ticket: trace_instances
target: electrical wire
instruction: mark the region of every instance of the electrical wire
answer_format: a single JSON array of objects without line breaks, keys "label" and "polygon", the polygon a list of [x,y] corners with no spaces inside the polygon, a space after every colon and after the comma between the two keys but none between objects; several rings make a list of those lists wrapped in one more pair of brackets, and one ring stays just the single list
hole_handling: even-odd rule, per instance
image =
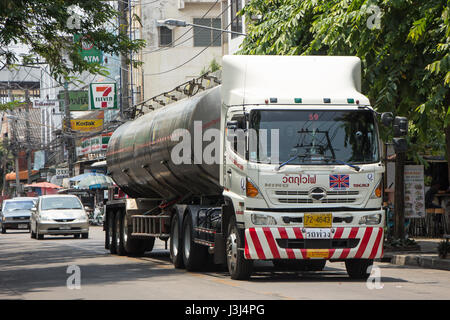
[{"label": "electrical wire", "polygon": [[[193,27],[190,27],[189,29],[180,36],[174,40],[169,44],[165,47],[149,51],[142,51],[143,55],[152,53],[162,51],[168,50],[180,45],[193,38],[193,36],[186,39],[182,42],[174,45],[174,43],[183,37],[191,31],[193,30]],[[216,6],[219,0],[216,0],[213,4],[201,18],[205,18],[208,13]],[[228,5],[227,8],[218,15],[217,17],[221,16],[225,10],[226,10],[230,7]]]},{"label": "electrical wire", "polygon": [[[211,47],[214,42],[222,36],[222,32],[223,33],[226,31],[221,31],[219,35],[214,39],[210,42],[210,44],[203,49],[198,53],[188,60],[180,65],[177,66],[171,69],[161,72],[149,74],[145,74],[144,72],[144,76],[155,76],[160,75],[171,72],[178,69],[183,66],[192,61],[205,51],[207,49]],[[224,28],[226,29],[231,25],[238,16],[237,16],[230,21],[230,23]]]}]

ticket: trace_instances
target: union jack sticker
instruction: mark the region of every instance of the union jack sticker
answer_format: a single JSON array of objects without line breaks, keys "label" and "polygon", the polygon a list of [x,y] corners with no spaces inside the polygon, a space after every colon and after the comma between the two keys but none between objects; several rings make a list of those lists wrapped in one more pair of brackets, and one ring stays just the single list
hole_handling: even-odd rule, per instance
[{"label": "union jack sticker", "polygon": [[331,175],[329,176],[330,188],[335,189],[344,189],[349,188],[349,175]]}]

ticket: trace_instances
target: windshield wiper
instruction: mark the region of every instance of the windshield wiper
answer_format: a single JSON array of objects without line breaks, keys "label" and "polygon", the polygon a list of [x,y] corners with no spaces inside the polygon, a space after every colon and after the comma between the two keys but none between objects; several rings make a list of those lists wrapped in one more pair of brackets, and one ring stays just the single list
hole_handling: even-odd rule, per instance
[{"label": "windshield wiper", "polygon": [[280,164],[276,170],[277,171],[282,167],[287,164],[296,159],[299,157],[305,157],[301,155],[297,155],[295,156],[281,164]]},{"label": "windshield wiper", "polygon": [[329,160],[333,160],[339,164],[340,164],[346,165],[354,169],[358,172],[362,169],[359,166],[350,164],[350,163],[345,162],[341,160],[339,160],[333,157],[327,157],[323,156],[324,159]]}]

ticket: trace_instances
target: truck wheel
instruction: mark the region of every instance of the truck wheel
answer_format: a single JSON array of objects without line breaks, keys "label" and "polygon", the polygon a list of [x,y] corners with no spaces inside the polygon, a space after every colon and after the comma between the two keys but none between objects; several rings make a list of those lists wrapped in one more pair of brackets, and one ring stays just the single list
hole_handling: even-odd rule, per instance
[{"label": "truck wheel", "polygon": [[368,268],[373,265],[373,260],[369,259],[350,259],[345,261],[345,264],[347,272],[350,278],[355,279],[366,279],[370,276],[370,272],[368,272]]},{"label": "truck wheel", "polygon": [[182,250],[183,262],[185,266],[188,271],[199,271],[205,264],[207,260],[207,248],[194,242],[194,230],[193,228],[191,215],[189,212],[185,217],[183,222],[182,235]]},{"label": "truck wheel", "polygon": [[181,252],[181,242],[179,228],[180,228],[179,217],[177,213],[175,213],[172,219],[171,225],[170,242],[170,257],[174,267],[180,269],[180,268],[184,268],[183,259]]},{"label": "truck wheel", "polygon": [[115,216],[115,231],[116,237],[115,241],[116,245],[116,253],[121,256],[127,255],[126,254],[126,252],[124,244],[123,229],[124,231],[123,222],[123,218],[124,214],[120,211],[118,211]]},{"label": "truck wheel", "polygon": [[246,280],[250,278],[252,272],[253,266],[253,260],[246,260],[244,256],[244,251],[238,249],[244,247],[244,239],[241,239],[236,223],[236,219],[234,215],[229,220],[227,239],[226,244],[227,264],[230,275],[233,280]]},{"label": "truck wheel", "polygon": [[[109,250],[110,246],[110,240],[109,229],[109,225],[107,221],[104,225],[105,237],[105,241],[104,245],[105,249]],[[108,216],[110,215],[109,213]]]},{"label": "truck wheel", "polygon": [[3,227],[2,226],[1,232],[2,234],[6,234],[6,229]]},{"label": "truck wheel", "polygon": [[112,212],[108,215],[108,224],[107,222],[108,228],[108,234],[109,250],[111,254],[115,254],[117,253],[116,242],[115,223],[115,214],[116,213]]},{"label": "truck wheel", "polygon": [[147,248],[151,244],[150,251],[153,247],[154,242],[155,238],[151,238],[150,242],[149,239],[136,239],[131,237],[132,230],[128,226],[126,214],[121,214],[122,218],[120,237],[121,237],[121,243],[123,244],[123,248],[126,254],[132,256],[142,256],[145,252]]}]

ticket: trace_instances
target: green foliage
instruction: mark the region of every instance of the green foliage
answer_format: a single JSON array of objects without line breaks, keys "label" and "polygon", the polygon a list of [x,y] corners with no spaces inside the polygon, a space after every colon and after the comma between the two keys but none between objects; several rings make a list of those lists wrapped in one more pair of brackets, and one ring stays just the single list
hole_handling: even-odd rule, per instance
[{"label": "green foliage", "polygon": [[[283,55],[354,55],[360,57],[363,65],[362,76],[362,92],[368,96],[374,108],[379,112],[390,111],[410,119],[410,156],[421,162],[419,153],[442,153],[445,142],[443,129],[450,124],[450,57],[449,0],[352,0],[251,0],[242,11],[250,21],[240,54]],[[375,17],[379,18],[380,24],[378,29],[367,22]],[[373,5],[377,6],[379,14],[374,10]],[[259,15],[262,19],[250,20]]]},{"label": "green foliage", "polygon": [[200,73],[202,75],[208,72],[213,72],[217,71],[221,69],[221,65],[217,62],[215,58],[213,58],[213,59],[210,63],[209,67],[206,68],[206,67],[203,68]]},{"label": "green foliage", "polygon": [[[73,80],[72,76],[85,71],[95,74],[104,74],[105,70],[99,63],[89,63],[83,60],[80,54],[81,46],[81,41],[72,41],[75,35],[89,36],[98,49],[110,54],[127,54],[131,51],[136,52],[145,45],[145,40],[129,40],[127,32],[122,25],[119,29],[115,26],[118,14],[109,1],[95,0],[86,1],[80,0],[65,1],[61,0],[1,0],[0,5],[0,47],[4,48],[13,44],[23,44],[29,46],[32,54],[23,57],[22,64],[35,63],[37,59],[44,59],[50,66],[52,76],[60,83]],[[19,62],[18,58],[14,52],[6,50],[0,50],[0,68],[13,65]],[[73,12],[69,7],[74,5],[78,7],[77,13],[81,13],[80,25],[79,29],[68,23],[69,19],[73,18]]]}]

